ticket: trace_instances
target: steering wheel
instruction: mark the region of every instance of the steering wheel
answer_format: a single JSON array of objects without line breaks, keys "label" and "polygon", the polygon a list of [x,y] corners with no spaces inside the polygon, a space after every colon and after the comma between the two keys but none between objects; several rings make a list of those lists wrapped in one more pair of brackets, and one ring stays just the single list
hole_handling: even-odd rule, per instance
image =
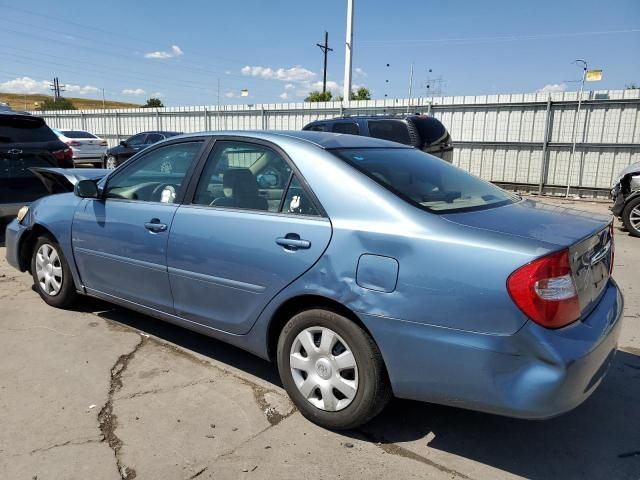
[{"label": "steering wheel", "polygon": [[[169,183],[162,183],[157,186],[153,189],[151,196],[151,200],[160,202],[165,203],[173,203],[175,199],[175,196],[178,190],[178,185]],[[169,198],[166,200],[163,199],[163,194],[170,186],[173,191],[169,193]]]}]

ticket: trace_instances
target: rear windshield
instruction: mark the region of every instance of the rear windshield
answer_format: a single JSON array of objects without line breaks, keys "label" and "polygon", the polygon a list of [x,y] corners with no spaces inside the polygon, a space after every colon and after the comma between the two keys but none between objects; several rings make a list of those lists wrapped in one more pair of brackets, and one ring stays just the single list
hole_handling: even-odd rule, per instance
[{"label": "rear windshield", "polygon": [[507,192],[456,167],[442,160],[413,148],[363,148],[361,149],[335,149],[330,151],[335,155],[413,205],[435,213],[449,213],[490,208],[513,203],[520,199],[517,195]]},{"label": "rear windshield", "polygon": [[63,131],[62,132],[62,133],[65,137],[75,139],[93,139],[97,138],[97,137],[90,133],[85,131],[67,130]]},{"label": "rear windshield", "polygon": [[58,139],[50,128],[39,118],[35,117],[31,118],[27,117],[14,117],[10,116],[6,117],[3,114],[0,118],[0,144],[5,143],[17,143],[40,142],[53,141]]}]

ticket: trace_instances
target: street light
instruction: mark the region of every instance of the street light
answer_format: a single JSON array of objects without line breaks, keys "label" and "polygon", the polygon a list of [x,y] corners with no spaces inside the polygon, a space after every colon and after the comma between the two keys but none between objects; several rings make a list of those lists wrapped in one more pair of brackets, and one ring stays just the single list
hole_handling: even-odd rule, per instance
[{"label": "street light", "polygon": [[572,148],[569,160],[569,163],[567,175],[567,188],[565,197],[569,197],[573,159],[575,155],[577,130],[577,123],[581,108],[582,97],[586,75],[588,69],[588,65],[586,61],[581,59],[576,59],[573,63],[577,65],[581,63],[583,70],[581,84],[578,96],[578,102],[576,114],[574,118],[572,130]]}]

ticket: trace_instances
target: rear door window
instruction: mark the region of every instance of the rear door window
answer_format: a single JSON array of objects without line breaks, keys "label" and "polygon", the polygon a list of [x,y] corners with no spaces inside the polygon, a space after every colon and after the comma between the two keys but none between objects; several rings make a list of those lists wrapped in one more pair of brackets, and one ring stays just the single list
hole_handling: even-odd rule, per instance
[{"label": "rear door window", "polygon": [[128,146],[135,146],[144,145],[146,140],[147,134],[139,134],[133,136],[129,138],[126,142]]},{"label": "rear door window", "polygon": [[338,122],[333,125],[332,130],[335,133],[339,133],[355,135],[359,135],[359,127],[357,123],[353,122]]},{"label": "rear door window", "polygon": [[58,138],[53,132],[40,118],[34,117],[17,117],[0,115],[0,144],[17,143],[42,142],[54,141]]},{"label": "rear door window", "polygon": [[369,120],[368,122],[369,132],[370,136],[381,139],[402,143],[408,145],[412,144],[407,125],[403,122],[399,120]]}]

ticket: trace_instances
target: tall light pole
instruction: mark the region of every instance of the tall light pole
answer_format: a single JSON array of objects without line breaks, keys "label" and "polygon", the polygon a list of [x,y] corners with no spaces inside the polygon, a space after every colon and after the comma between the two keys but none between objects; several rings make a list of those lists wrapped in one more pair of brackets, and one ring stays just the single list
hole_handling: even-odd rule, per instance
[{"label": "tall light pole", "polygon": [[586,60],[578,59],[572,63],[578,64],[582,64],[583,70],[580,89],[579,91],[577,109],[572,128],[572,148],[569,160],[569,163],[567,175],[567,182],[566,197],[569,197],[570,186],[571,182],[571,173],[573,161],[575,155],[577,136],[577,125],[579,114],[580,114],[582,98],[588,66]]},{"label": "tall light pole", "polygon": [[346,33],[345,56],[345,64],[343,97],[345,101],[349,101],[351,96],[352,80],[352,65],[353,43],[353,24],[354,0],[347,0],[347,20]]}]

